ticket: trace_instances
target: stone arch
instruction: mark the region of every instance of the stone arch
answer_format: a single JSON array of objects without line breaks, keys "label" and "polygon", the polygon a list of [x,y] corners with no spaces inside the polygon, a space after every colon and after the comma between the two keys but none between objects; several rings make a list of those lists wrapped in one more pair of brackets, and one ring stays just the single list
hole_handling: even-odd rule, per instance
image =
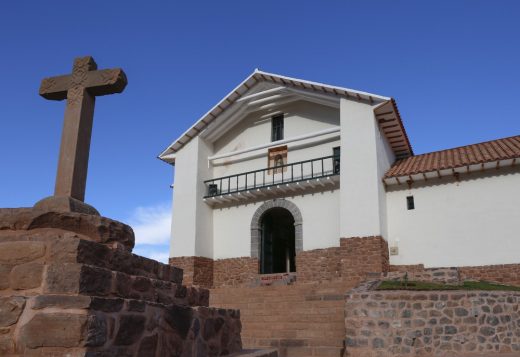
[{"label": "stone arch", "polygon": [[253,215],[251,223],[251,257],[259,259],[260,258],[261,240],[261,220],[264,213],[268,210],[275,207],[287,209],[292,215],[294,219],[295,233],[295,250],[297,254],[303,250],[303,240],[302,223],[303,221],[301,213],[298,207],[292,202],[285,199],[275,199],[265,202],[257,209]]}]

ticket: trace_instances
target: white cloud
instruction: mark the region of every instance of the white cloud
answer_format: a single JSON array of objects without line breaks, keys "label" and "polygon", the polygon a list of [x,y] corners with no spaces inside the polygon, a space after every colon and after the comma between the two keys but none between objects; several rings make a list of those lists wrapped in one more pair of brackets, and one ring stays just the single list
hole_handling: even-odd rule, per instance
[{"label": "white cloud", "polygon": [[162,205],[137,207],[128,221],[134,231],[136,240],[135,239],[136,245],[169,245],[171,224],[171,206],[167,204],[160,204]]},{"label": "white cloud", "polygon": [[153,251],[149,252],[148,257],[154,260],[164,263],[168,264],[169,254],[167,249],[164,253],[164,251]]},{"label": "white cloud", "polygon": [[160,262],[167,264],[169,256],[169,249],[168,245],[156,245],[152,246],[148,245],[137,245],[134,250],[134,254],[140,255]]}]

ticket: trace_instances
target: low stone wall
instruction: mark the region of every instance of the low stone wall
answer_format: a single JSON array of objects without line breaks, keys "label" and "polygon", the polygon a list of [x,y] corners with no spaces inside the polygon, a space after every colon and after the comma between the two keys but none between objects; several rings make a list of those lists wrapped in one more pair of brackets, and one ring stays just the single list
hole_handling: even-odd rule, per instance
[{"label": "low stone wall", "polygon": [[520,264],[489,265],[485,266],[473,266],[442,268],[426,268],[421,264],[417,265],[391,265],[387,277],[389,279],[401,277],[408,272],[408,280],[447,282],[446,283],[454,282],[455,278],[460,282],[471,280],[486,281],[516,286],[520,286]]},{"label": "low stone wall", "polygon": [[454,291],[415,292],[399,291],[376,291],[371,289],[378,283],[371,282],[363,284],[346,295],[345,315],[346,337],[345,341],[346,349],[345,356],[354,357],[415,356],[446,356],[462,354],[479,354],[520,352],[520,293],[516,292]]},{"label": "low stone wall", "polygon": [[430,282],[456,285],[461,283],[461,277],[460,279],[459,269],[455,268],[429,268],[420,270],[419,269],[410,271],[406,270],[402,271],[394,271],[388,272],[384,278],[386,280],[402,280],[406,279],[410,281]]}]

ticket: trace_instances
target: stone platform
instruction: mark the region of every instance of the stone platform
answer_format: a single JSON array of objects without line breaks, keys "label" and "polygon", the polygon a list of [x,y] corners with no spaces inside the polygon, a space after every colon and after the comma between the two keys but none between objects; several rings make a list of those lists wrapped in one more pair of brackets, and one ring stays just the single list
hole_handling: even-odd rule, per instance
[{"label": "stone platform", "polygon": [[182,269],[157,262],[131,253],[134,243],[133,230],[128,226],[108,218],[78,213],[64,213],[27,209],[0,209],[0,356],[216,356],[237,353],[242,351],[240,311],[231,309],[209,308],[209,293],[206,289],[182,286]]}]

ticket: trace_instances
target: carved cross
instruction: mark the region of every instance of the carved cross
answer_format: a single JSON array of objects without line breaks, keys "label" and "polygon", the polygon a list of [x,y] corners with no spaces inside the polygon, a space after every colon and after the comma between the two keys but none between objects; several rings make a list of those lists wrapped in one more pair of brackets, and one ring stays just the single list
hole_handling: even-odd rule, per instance
[{"label": "carved cross", "polygon": [[121,68],[113,69],[97,70],[97,65],[91,56],[74,59],[72,74],[53,77],[43,79],[38,93],[43,97],[50,100],[63,100],[67,98],[61,142],[54,196],[65,196],[84,201],[93,118],[95,102],[95,97],[105,95],[122,92],[127,84],[127,77]]}]

